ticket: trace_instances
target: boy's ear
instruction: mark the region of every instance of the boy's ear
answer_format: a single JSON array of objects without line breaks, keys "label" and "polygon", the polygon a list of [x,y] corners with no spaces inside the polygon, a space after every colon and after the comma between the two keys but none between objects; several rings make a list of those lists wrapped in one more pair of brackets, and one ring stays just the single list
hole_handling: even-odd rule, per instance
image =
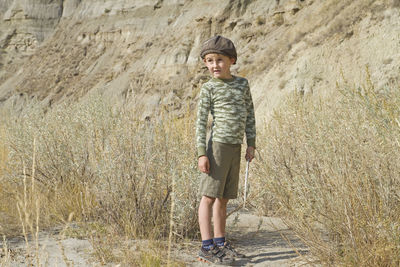
[{"label": "boy's ear", "polygon": [[232,65],[236,63],[236,59],[231,57],[230,56],[230,60]]}]

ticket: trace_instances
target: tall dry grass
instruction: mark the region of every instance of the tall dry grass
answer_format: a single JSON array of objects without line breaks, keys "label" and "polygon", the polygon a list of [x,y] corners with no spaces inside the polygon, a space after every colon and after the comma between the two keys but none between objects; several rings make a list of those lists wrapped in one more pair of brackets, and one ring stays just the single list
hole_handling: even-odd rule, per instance
[{"label": "tall dry grass", "polygon": [[[32,203],[37,222],[33,221],[33,229],[38,225],[42,228],[66,222],[72,213],[76,222],[85,224],[98,254],[103,256],[110,252],[110,256],[102,260],[118,260],[112,254],[115,236],[138,239],[147,238],[154,240],[170,238],[172,243],[175,239],[192,238],[197,236],[197,194],[198,176],[194,143],[194,117],[189,113],[180,119],[166,115],[161,119],[149,121],[140,121],[136,111],[117,106],[99,96],[91,96],[86,99],[71,105],[64,104],[48,110],[35,103],[27,107],[18,115],[8,113],[2,124],[4,129],[3,150],[7,155],[6,167],[2,168],[1,181],[10,188],[0,190],[0,198],[8,200],[1,203],[0,211],[5,213],[9,219],[7,229],[0,229],[3,234],[18,234],[21,229],[10,221],[18,222],[21,215],[16,210],[15,203],[23,198],[24,189],[34,186],[40,202]],[[171,213],[171,196],[172,192],[174,197],[173,209]],[[110,238],[109,242],[103,240]]]},{"label": "tall dry grass", "polygon": [[[57,106],[47,111],[35,102],[19,114],[7,114],[1,118],[0,138],[0,234],[10,235],[25,232],[27,243],[31,243],[32,251],[39,251],[38,245],[31,242],[29,235],[35,236],[40,229],[60,223],[68,224],[73,213],[73,221],[82,224],[83,234],[92,241],[95,256],[105,263],[112,261],[128,265],[149,266],[177,265],[168,253],[175,239],[193,238],[198,235],[197,223],[198,177],[194,139],[194,118],[190,111],[180,119],[164,115],[161,119],[146,121],[137,120],[138,112],[117,106],[99,96],[93,95],[74,104]],[[265,214],[273,212],[284,217],[309,248],[314,262],[330,266],[397,266],[400,262],[400,149],[400,91],[396,88],[377,91],[368,78],[364,87],[354,88],[346,83],[339,85],[337,92],[328,98],[319,98],[295,93],[289,96],[267,125],[258,124],[258,155],[250,170],[251,190],[248,198],[250,207],[256,207]],[[130,239],[153,239],[148,250],[132,251],[128,245],[119,249],[123,255],[114,252],[116,248]],[[159,240],[169,240],[169,245]]]},{"label": "tall dry grass", "polygon": [[400,261],[400,91],[398,87],[377,90],[368,77],[365,85],[357,88],[345,82],[339,85],[335,93],[325,98],[306,96],[296,93],[291,94],[283,105],[276,111],[272,120],[264,129],[258,144],[260,156],[255,169],[258,182],[264,188],[256,193],[261,197],[258,201],[272,203],[281,215],[285,217],[288,223],[298,234],[309,248],[314,261],[329,266],[399,266]]}]

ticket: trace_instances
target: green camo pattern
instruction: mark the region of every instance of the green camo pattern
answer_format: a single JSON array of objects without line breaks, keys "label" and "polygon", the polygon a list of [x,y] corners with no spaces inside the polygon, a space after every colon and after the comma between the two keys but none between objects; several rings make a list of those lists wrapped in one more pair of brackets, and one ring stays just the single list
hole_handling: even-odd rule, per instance
[{"label": "green camo pattern", "polygon": [[211,137],[213,141],[229,144],[242,144],[244,135],[246,132],[247,145],[255,147],[255,142],[256,134],[254,108],[248,81],[244,78],[233,76],[233,78],[228,80],[224,80],[213,78],[202,85],[199,98],[196,127],[196,140],[198,152],[198,156],[205,155],[206,145],[206,131],[209,111],[211,113],[213,120],[211,131]]}]

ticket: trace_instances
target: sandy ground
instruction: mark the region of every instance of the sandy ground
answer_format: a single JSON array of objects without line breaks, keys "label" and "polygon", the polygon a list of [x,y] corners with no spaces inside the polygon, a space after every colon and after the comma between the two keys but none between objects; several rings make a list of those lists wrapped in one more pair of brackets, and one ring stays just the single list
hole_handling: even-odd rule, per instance
[{"label": "sandy ground", "polygon": [[[301,259],[298,254],[306,255],[308,250],[293,233],[287,227],[279,218],[265,217],[256,216],[246,212],[240,212],[229,216],[227,223],[227,236],[231,241],[239,252],[244,253],[248,258],[236,261],[232,266],[300,266],[298,265],[307,266]],[[180,258],[190,266],[210,266],[209,264],[198,261],[194,255],[197,255],[199,242],[196,247],[190,251],[186,251],[182,252]]]},{"label": "sandy ground", "polygon": [[[296,266],[300,265],[305,266],[298,254],[306,255],[308,250],[282,222],[279,218],[265,217],[259,217],[246,212],[241,211],[230,216],[227,222],[227,235],[238,251],[246,254],[247,258],[243,260],[237,260],[233,266]],[[40,258],[36,258],[37,253],[33,250],[27,254],[32,256],[27,257],[25,241],[21,238],[15,238],[7,241],[10,252],[10,259],[6,266],[27,266],[31,262],[34,266],[38,259],[41,266],[104,266],[99,263],[93,262],[93,257],[91,256],[92,248],[89,241],[75,238],[61,238],[58,234],[46,232],[42,232],[39,236]],[[199,248],[199,242],[189,242],[174,251],[174,258],[179,261],[184,262],[189,266],[209,266],[211,265],[198,261],[196,256]],[[5,255],[3,249],[0,254],[3,262]],[[106,266],[119,266],[117,265],[109,264]],[[31,247],[35,247],[33,243]]]},{"label": "sandy ground", "polygon": [[[88,240],[73,238],[61,238],[61,236],[52,232],[41,232],[38,239],[39,247],[39,253],[35,250],[36,244],[33,242],[28,244],[30,249],[28,252],[25,240],[22,238],[14,238],[6,241],[9,251],[8,255],[5,254],[3,244],[0,245],[3,247],[0,254],[2,258],[0,262],[0,266],[11,266],[15,267],[30,266],[71,266],[100,266],[100,264],[92,263],[92,258],[90,255],[92,250],[92,246]],[[8,261],[4,258],[8,256]]]},{"label": "sandy ground", "polygon": [[[31,249],[27,252],[25,240],[22,238],[15,238],[7,241],[8,249],[10,249],[9,260],[5,261],[4,248],[1,254],[3,261],[7,263],[3,266],[12,266],[18,267],[34,265],[47,266],[101,266],[92,262],[90,254],[92,250],[91,243],[87,240],[72,238],[61,239],[59,236],[52,233],[41,232],[38,239],[39,245],[39,253],[36,253],[35,244],[30,244]],[[36,255],[40,255],[37,259]]]}]

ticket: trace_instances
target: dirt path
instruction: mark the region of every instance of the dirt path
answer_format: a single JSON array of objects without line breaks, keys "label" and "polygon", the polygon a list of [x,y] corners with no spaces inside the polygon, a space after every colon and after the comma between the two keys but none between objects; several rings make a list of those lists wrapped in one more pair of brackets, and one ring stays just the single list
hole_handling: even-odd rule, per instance
[{"label": "dirt path", "polygon": [[[306,254],[308,250],[282,222],[279,218],[263,217],[259,217],[246,212],[240,212],[232,215],[228,218],[227,227],[228,237],[239,251],[244,253],[248,256],[245,260],[239,260],[235,262],[234,266],[293,266],[300,265],[297,253]],[[11,248],[10,258],[4,266],[27,266],[30,262],[35,264],[38,259],[41,266],[104,266],[99,263],[94,263],[91,256],[92,248],[90,242],[87,240],[72,238],[61,239],[57,234],[46,232],[39,234],[40,253],[35,253],[33,243],[29,258],[26,255],[26,248],[25,241],[21,238],[10,239],[7,243],[10,250]],[[199,262],[196,258],[199,247],[199,242],[189,242],[174,251],[175,259],[183,262],[190,266],[211,266],[208,264]],[[0,251],[0,266],[3,266],[5,258],[4,251]],[[114,264],[109,264],[105,266],[119,266]],[[286,240],[290,240],[290,246]],[[39,254],[39,258],[35,257]]]},{"label": "dirt path", "polygon": [[[304,254],[308,252],[307,248],[294,235],[279,218],[263,217],[259,217],[245,212],[241,212],[232,215],[228,218],[227,225],[227,233],[229,233],[229,238],[238,250],[248,257],[244,260],[237,260],[233,266],[295,266],[300,264],[297,252]],[[195,247],[187,251],[182,252],[180,258],[187,263],[188,266],[209,266],[208,264],[197,261],[194,255],[197,254],[199,243],[197,243]],[[285,239],[289,240],[291,244],[290,246]],[[305,266],[304,261],[302,266]]]},{"label": "dirt path", "polygon": [[[30,251],[27,251],[27,247],[24,238],[14,238],[7,241],[7,245],[9,250],[9,255],[4,254],[3,244],[0,243],[2,249],[1,251],[0,266],[10,266],[14,267],[31,266],[60,266],[100,266],[100,264],[95,264],[91,263],[90,253],[92,249],[90,242],[87,240],[72,238],[61,239],[59,236],[52,233],[45,232],[41,232],[38,239],[39,247],[39,253],[37,253],[34,242],[29,244]],[[5,258],[9,256],[8,260]]]}]

